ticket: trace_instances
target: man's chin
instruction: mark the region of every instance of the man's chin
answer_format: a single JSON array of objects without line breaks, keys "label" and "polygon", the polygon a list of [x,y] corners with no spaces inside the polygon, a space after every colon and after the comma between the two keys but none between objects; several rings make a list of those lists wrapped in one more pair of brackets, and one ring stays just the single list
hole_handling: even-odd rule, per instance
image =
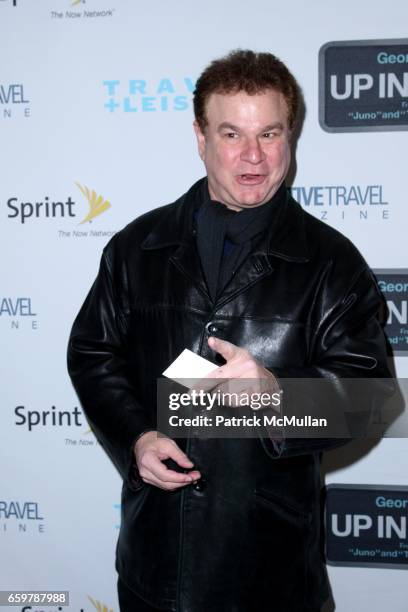
[{"label": "man's chin", "polygon": [[223,197],[213,198],[224,203],[229,208],[233,210],[239,210],[258,207],[269,201],[272,196],[265,193],[265,190],[261,190],[253,188],[243,188],[245,189],[224,191]]},{"label": "man's chin", "polygon": [[252,193],[243,193],[237,194],[236,201],[238,207],[243,208],[254,208],[262,205],[267,202],[270,198],[264,195],[266,194],[262,194]]}]

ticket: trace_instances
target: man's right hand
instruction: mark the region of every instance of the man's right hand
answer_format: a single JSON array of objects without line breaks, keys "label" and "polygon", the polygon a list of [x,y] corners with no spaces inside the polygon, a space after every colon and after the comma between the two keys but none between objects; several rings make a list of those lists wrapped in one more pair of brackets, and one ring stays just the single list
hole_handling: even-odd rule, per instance
[{"label": "man's right hand", "polygon": [[[199,471],[190,469],[194,466],[187,456],[179,447],[174,440],[164,437],[158,437],[158,432],[154,431],[150,431],[141,436],[137,441],[134,449],[136,461],[140,476],[144,482],[151,484],[165,490],[172,491],[197,481],[201,476]],[[181,473],[167,468],[162,462],[167,459],[172,459],[182,468],[191,470],[189,473]]]}]

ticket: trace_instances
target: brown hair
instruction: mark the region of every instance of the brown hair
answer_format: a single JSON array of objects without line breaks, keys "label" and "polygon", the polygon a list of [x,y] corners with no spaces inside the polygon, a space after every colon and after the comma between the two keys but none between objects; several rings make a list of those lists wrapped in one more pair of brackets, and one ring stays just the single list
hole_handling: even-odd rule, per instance
[{"label": "brown hair", "polygon": [[250,95],[256,94],[271,89],[283,94],[288,108],[288,120],[289,128],[293,129],[298,115],[300,102],[300,89],[294,77],[285,65],[273,54],[264,52],[258,53],[251,50],[236,49],[225,56],[211,62],[198,78],[193,99],[195,118],[202,132],[207,125],[206,112],[206,104],[211,94],[216,93],[225,94],[243,91]]}]

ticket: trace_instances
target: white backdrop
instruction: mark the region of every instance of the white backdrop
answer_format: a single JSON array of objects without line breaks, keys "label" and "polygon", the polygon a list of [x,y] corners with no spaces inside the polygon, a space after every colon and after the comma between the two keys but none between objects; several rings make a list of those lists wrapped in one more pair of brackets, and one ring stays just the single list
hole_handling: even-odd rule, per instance
[{"label": "white backdrop", "polygon": [[[406,239],[408,177],[405,166],[407,142],[406,131],[327,133],[318,122],[318,54],[321,46],[330,41],[403,38],[407,33],[408,6],[405,0],[385,4],[379,0],[335,3],[322,0],[275,3],[268,0],[212,0],[199,4],[186,0],[139,2],[128,0],[0,0],[0,89],[1,333],[2,409],[0,414],[1,448],[0,534],[1,546],[0,589],[69,589],[72,611],[118,610],[114,556],[119,520],[120,480],[84,420],[66,372],[65,353],[70,326],[96,273],[101,251],[111,235],[144,211],[174,200],[204,173],[192,133],[191,90],[199,73],[210,60],[238,47],[273,52],[290,67],[303,88],[307,109],[303,133],[298,145],[295,187],[328,186],[381,186],[384,206],[367,206],[368,218],[361,218],[359,205],[308,206],[309,212],[321,216],[353,240],[373,268],[407,268]],[[337,612],[407,610],[407,574],[403,569],[348,568],[328,567]],[[403,439],[385,439],[367,455],[350,464],[343,449],[327,458],[326,482],[408,485],[407,442]],[[108,203],[104,212],[81,224],[89,210],[85,187]],[[405,356],[395,358],[398,375],[407,376],[408,366]]]}]

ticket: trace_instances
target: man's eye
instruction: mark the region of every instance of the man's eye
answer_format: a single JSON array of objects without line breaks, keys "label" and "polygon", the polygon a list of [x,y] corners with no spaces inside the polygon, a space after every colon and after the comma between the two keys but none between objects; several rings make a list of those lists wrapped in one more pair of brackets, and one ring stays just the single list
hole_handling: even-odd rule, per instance
[{"label": "man's eye", "polygon": [[275,132],[265,132],[263,135],[264,137],[270,139],[277,135],[276,134]]},{"label": "man's eye", "polygon": [[227,132],[226,135],[227,138],[233,139],[237,137],[238,136],[237,133],[233,132]]}]

